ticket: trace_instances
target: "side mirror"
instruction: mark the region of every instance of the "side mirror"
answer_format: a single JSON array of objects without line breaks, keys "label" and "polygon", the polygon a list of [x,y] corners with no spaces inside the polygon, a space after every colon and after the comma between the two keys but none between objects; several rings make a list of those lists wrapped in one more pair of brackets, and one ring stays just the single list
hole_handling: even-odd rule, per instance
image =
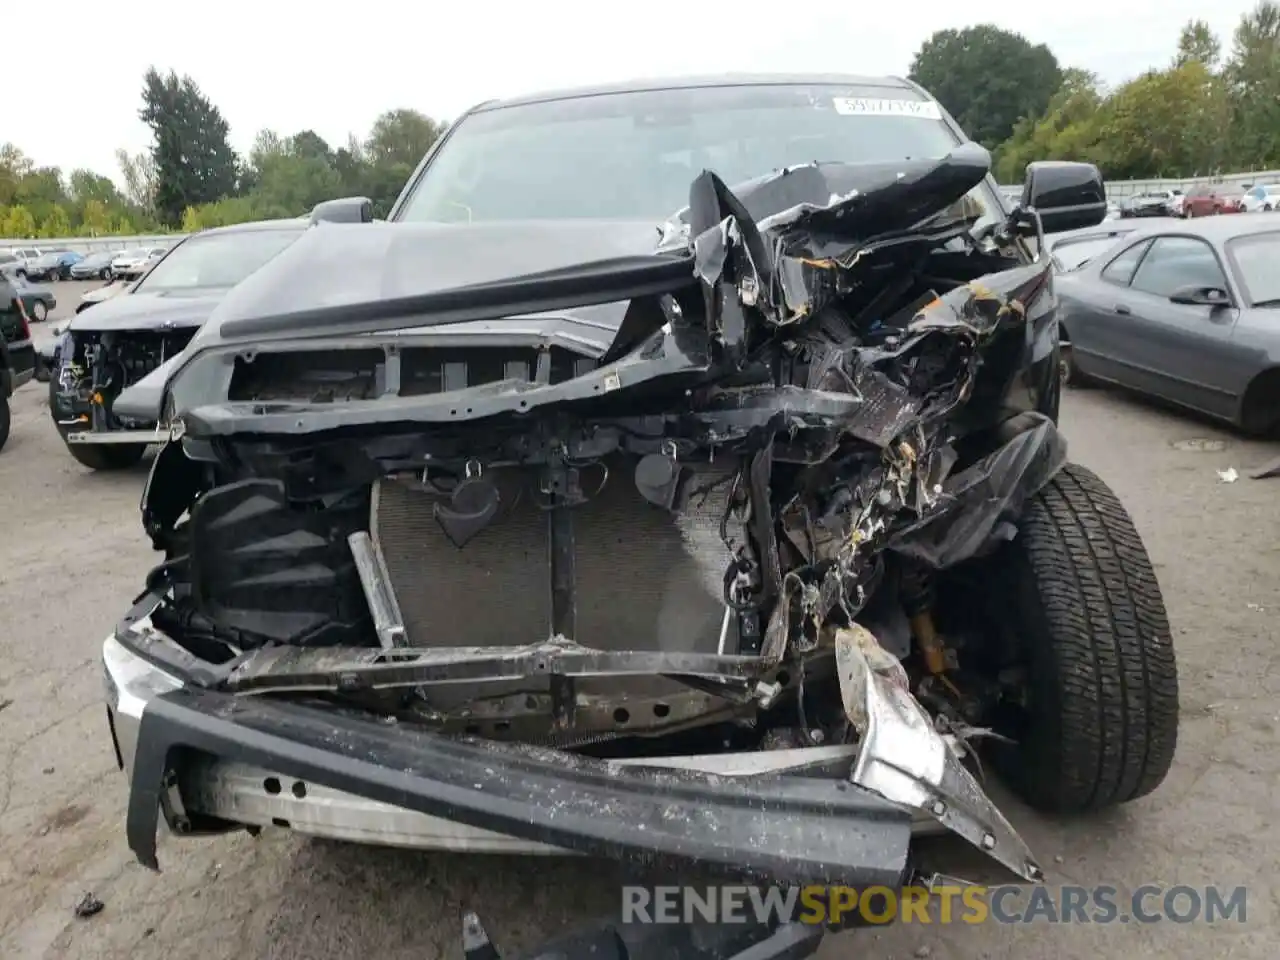
[{"label": "side mirror", "polygon": [[372,222],[372,204],[370,199],[363,197],[348,197],[321,202],[314,207],[309,218],[312,224],[322,222],[349,223],[365,223]]},{"label": "side mirror", "polygon": [[1230,297],[1226,290],[1220,288],[1193,286],[1188,286],[1175,290],[1168,299],[1177,304],[1217,307],[1230,305]]},{"label": "side mirror", "polygon": [[1037,161],[1027,165],[1021,201],[1021,207],[1033,209],[1039,214],[1043,231],[1047,234],[1092,226],[1102,222],[1107,212],[1105,190],[1101,173],[1095,165],[1087,163],[1059,161]]}]

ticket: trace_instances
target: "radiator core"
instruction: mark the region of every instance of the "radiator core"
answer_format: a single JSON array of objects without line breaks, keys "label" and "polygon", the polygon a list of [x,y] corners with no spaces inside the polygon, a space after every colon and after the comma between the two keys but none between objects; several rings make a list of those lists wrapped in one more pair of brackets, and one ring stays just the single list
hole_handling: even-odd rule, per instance
[{"label": "radiator core", "polygon": [[[728,472],[700,473],[690,485],[702,490],[679,515],[645,501],[634,485],[632,464],[615,457],[599,490],[603,468],[583,468],[581,482],[589,502],[567,509],[571,518],[576,629],[569,639],[597,649],[715,653],[724,616],[723,581],[730,557],[718,530],[730,490]],[[551,517],[533,469],[513,468],[488,473],[503,495],[499,517],[462,548],[455,547],[436,523],[431,509],[439,497],[414,480],[383,479],[375,487],[370,529],[381,547],[412,646],[516,646],[551,638]],[[737,649],[731,625],[727,653]]]},{"label": "radiator core", "polygon": [[[634,484],[634,462],[618,455],[603,464],[581,468],[581,485],[589,501],[567,509],[572,546],[573,630],[566,638],[595,649],[716,653],[725,619],[723,585],[730,554],[719,533],[730,490],[730,470],[700,471],[689,487],[700,491],[679,514],[645,501]],[[417,478],[386,478],[377,483],[373,493],[370,530],[381,550],[401,611],[410,647],[470,646],[509,647],[544,641],[554,636],[552,609],[552,516],[534,468],[509,468],[487,472],[502,493],[499,517],[460,549],[447,538],[433,516],[433,503],[445,497],[424,487]],[[579,678],[576,695],[623,705],[638,698],[671,697],[655,715],[666,716],[678,699],[686,701],[689,688],[662,677]],[[541,676],[522,681],[487,684],[485,696],[547,691],[550,680]],[[734,654],[738,647],[737,619],[730,617],[723,651]],[[454,705],[465,701],[466,691],[440,691],[438,698]]]}]

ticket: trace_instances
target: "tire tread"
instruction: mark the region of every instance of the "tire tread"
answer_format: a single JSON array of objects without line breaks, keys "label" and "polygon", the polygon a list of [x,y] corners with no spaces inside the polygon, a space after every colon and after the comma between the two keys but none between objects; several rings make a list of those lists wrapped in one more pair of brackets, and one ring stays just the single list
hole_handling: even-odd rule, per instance
[{"label": "tire tread", "polygon": [[1057,775],[1042,776],[1053,767],[1035,763],[1044,782],[1023,784],[1031,803],[1067,812],[1097,809],[1136,799],[1153,791],[1166,777],[1176,749],[1178,714],[1178,681],[1170,628],[1155,570],[1129,514],[1112,491],[1091,470],[1069,463],[1027,507],[1018,538],[1030,575],[1028,601],[1041,607],[1043,636],[1026,638],[1042,646],[1039,671],[1033,670],[1031,696],[1043,704],[1028,747],[1056,760]]}]

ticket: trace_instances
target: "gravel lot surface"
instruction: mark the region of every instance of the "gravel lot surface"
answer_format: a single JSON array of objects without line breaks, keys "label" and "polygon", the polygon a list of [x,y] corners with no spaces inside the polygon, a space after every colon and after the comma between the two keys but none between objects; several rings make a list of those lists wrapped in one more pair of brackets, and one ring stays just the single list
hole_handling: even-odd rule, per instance
[{"label": "gravel lot surface", "polygon": [[[459,912],[479,909],[500,947],[511,951],[618,905],[609,864],[577,860],[464,859],[310,842],[280,832],[161,843],[162,875],[134,864],[124,839],[125,781],[115,767],[105,723],[97,658],[101,640],[138,589],[153,558],[140,530],[136,508],[148,463],[120,475],[95,475],[70,459],[48,419],[43,384],[31,384],[15,396],[12,437],[0,457],[0,516],[5,518],[0,575],[0,712],[0,957],[146,960],[260,958],[459,958]],[[1280,813],[1280,660],[1276,629],[1280,479],[1251,481],[1244,472],[1280,452],[1275,444],[1252,444],[1212,426],[1108,391],[1072,391],[1064,405],[1063,423],[1075,459],[1095,469],[1127,501],[1158,568],[1177,641],[1182,689],[1182,726],[1175,770],[1157,794],[1109,816],[1075,823],[1048,822],[1014,806],[1012,818],[1050,871],[1050,883],[1111,884],[1125,891],[1144,883],[1249,886],[1247,923],[947,927],[903,926],[831,939],[820,956],[975,960],[1045,953],[1062,958],[1274,957],[1279,927]],[[77,920],[72,907],[89,890],[106,903],[99,915]],[[57,284],[60,317],[91,284]],[[1173,444],[1195,438],[1223,441],[1223,450],[1181,449]],[[1236,483],[1221,483],[1216,470],[1234,466],[1242,474]]]}]

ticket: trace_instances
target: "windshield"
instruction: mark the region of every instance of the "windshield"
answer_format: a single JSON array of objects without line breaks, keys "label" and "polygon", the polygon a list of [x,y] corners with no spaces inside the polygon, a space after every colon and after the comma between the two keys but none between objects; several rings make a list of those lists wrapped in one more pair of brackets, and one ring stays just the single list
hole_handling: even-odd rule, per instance
[{"label": "windshield", "polygon": [[[771,84],[628,92],[513,105],[470,114],[448,133],[396,218],[405,221],[453,222],[546,219],[663,220],[687,206],[691,182],[705,169],[715,170],[727,184],[739,183],[785,167],[817,161],[874,162],[943,157],[960,143],[932,101],[921,100],[913,90],[876,86]],[[994,190],[985,182],[970,193],[982,219],[1002,215]]]},{"label": "windshield", "polygon": [[284,249],[300,235],[303,227],[291,227],[278,229],[244,230],[193,237],[178,245],[152,268],[133,289],[154,292],[233,287]]},{"label": "windshield", "polygon": [[1228,243],[1227,248],[1230,258],[1236,267],[1237,276],[1249,305],[1280,306],[1280,274],[1274,268],[1280,256],[1280,232],[1269,232],[1234,239]]},{"label": "windshield", "polygon": [[124,250],[115,255],[115,259],[135,259],[145,255],[143,250]]},{"label": "windshield", "polygon": [[1052,247],[1052,256],[1059,269],[1065,272],[1076,270],[1116,243],[1118,238],[1112,234],[1107,236],[1090,237],[1062,242]]}]

